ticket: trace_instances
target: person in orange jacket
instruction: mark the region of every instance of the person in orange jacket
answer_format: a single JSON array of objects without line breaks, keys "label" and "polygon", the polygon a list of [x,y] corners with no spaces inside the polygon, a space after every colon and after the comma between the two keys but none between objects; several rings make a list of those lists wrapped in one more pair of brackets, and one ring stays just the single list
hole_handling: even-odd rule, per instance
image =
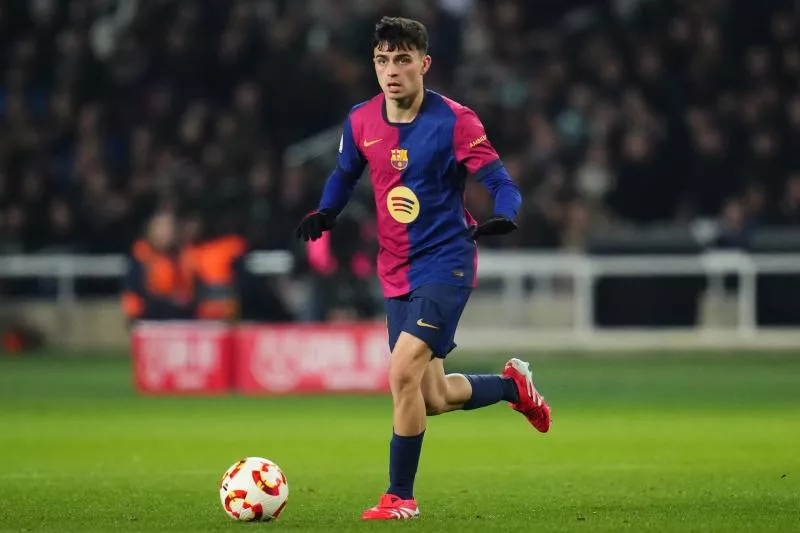
[{"label": "person in orange jacket", "polygon": [[149,220],[145,238],[135,242],[130,255],[122,294],[122,308],[129,322],[137,320],[155,320],[188,319],[193,315],[192,302],[192,288],[185,261],[175,245],[175,217],[170,213],[158,213]]},{"label": "person in orange jacket", "polygon": [[232,232],[224,232],[186,250],[194,293],[196,312],[195,317],[202,320],[233,320],[241,317],[241,291],[240,286],[243,274],[245,255],[247,251],[247,243],[243,238]]}]

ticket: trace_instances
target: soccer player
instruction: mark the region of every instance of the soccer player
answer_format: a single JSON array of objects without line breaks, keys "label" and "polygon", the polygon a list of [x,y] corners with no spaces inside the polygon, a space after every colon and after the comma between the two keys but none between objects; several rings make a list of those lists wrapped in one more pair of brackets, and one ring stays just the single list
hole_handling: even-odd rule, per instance
[{"label": "soccer player", "polygon": [[[393,404],[393,434],[390,444],[389,488],[377,505],[363,512],[363,520],[409,519],[420,515],[413,490],[427,417],[461,409],[471,410],[506,401],[542,433],[550,428],[550,409],[534,386],[528,363],[511,358],[500,375],[445,375],[443,360],[454,347],[455,329],[476,281],[477,248],[475,240],[481,236],[506,234],[517,229],[514,220],[521,202],[520,194],[486,136],[482,123],[471,109],[423,87],[424,74],[431,68],[426,27],[419,22],[404,18],[384,17],[376,26],[372,42],[374,67],[382,93],[352,108],[343,128],[336,168],[326,182],[318,210],[306,216],[297,227],[296,238],[312,242],[334,227],[336,218],[348,202],[358,178],[368,164],[376,202],[378,227],[378,273],[385,299],[391,356],[389,378]],[[464,207],[464,191],[467,174],[473,174],[494,196],[494,215],[479,226]]]}]

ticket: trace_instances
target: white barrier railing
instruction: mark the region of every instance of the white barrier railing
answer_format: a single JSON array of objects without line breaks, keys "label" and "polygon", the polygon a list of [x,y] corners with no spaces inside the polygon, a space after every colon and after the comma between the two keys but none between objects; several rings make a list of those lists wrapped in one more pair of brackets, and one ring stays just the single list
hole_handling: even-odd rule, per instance
[{"label": "white barrier railing", "polygon": [[616,256],[594,257],[578,254],[542,254],[514,251],[483,253],[479,258],[479,274],[481,278],[502,278],[505,284],[504,296],[511,314],[524,307],[525,292],[524,288],[525,278],[539,278],[546,282],[555,278],[571,278],[573,282],[574,334],[580,336],[590,335],[594,330],[594,296],[593,285],[596,279],[605,276],[707,276],[712,287],[719,288],[723,286],[722,277],[728,275],[737,275],[739,279],[738,306],[739,316],[737,329],[742,336],[751,336],[756,329],[756,276],[760,273],[800,273],[800,254],[780,255],[754,255],[737,252],[714,252],[691,256]]},{"label": "white barrier railing", "polygon": [[[594,297],[593,284],[597,278],[605,276],[706,276],[712,291],[722,289],[724,276],[735,275],[739,281],[737,298],[738,316],[736,330],[741,338],[750,338],[758,332],[756,316],[757,289],[756,276],[760,274],[800,274],[800,254],[748,254],[737,252],[714,252],[693,256],[616,256],[594,257],[579,254],[541,253],[518,251],[482,251],[479,260],[479,275],[482,280],[493,278],[503,280],[503,307],[510,317],[518,316],[528,300],[524,287],[526,279],[534,278],[540,286],[552,286],[553,279],[572,279],[573,322],[571,336],[576,339],[589,337],[596,333],[594,322]],[[80,277],[119,277],[125,273],[125,261],[122,256],[13,255],[0,257],[0,278],[51,277],[58,281],[57,302],[64,309],[75,302],[74,280]],[[293,266],[291,253],[284,251],[252,252],[247,259],[247,268],[256,275],[288,274]]]},{"label": "white barrier railing", "polygon": [[[95,256],[60,254],[52,255],[16,255],[0,256],[0,278],[54,278],[57,282],[57,306],[65,311],[76,301],[75,282],[76,278],[118,278],[124,276],[126,269],[126,258],[121,255],[107,255]],[[252,252],[246,259],[246,269],[259,275],[277,275],[291,272],[293,265],[293,256],[289,251],[277,250],[273,251]]]}]

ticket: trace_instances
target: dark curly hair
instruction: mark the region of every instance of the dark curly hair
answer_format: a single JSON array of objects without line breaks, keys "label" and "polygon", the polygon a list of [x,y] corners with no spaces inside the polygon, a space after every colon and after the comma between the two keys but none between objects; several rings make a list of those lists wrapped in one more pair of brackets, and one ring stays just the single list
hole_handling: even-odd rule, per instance
[{"label": "dark curly hair", "polygon": [[417,50],[424,55],[428,49],[428,33],[426,27],[421,23],[415,20],[401,17],[392,17],[384,16],[376,25],[372,40],[372,49],[384,44],[389,52],[396,49],[407,50]]}]

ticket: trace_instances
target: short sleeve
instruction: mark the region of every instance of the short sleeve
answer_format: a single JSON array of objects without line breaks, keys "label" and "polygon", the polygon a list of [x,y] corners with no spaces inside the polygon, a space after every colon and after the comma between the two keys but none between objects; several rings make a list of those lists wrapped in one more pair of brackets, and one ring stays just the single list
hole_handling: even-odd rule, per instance
[{"label": "short sleeve", "polygon": [[366,166],[366,162],[358,149],[357,144],[354,139],[351,114],[345,121],[339,144],[337,166],[344,174],[357,177],[360,176]]},{"label": "short sleeve", "polygon": [[459,112],[454,129],[453,140],[456,159],[458,163],[463,164],[470,173],[475,174],[478,179],[495,168],[502,164],[497,153],[488,139],[483,125],[475,112],[465,107]]}]

